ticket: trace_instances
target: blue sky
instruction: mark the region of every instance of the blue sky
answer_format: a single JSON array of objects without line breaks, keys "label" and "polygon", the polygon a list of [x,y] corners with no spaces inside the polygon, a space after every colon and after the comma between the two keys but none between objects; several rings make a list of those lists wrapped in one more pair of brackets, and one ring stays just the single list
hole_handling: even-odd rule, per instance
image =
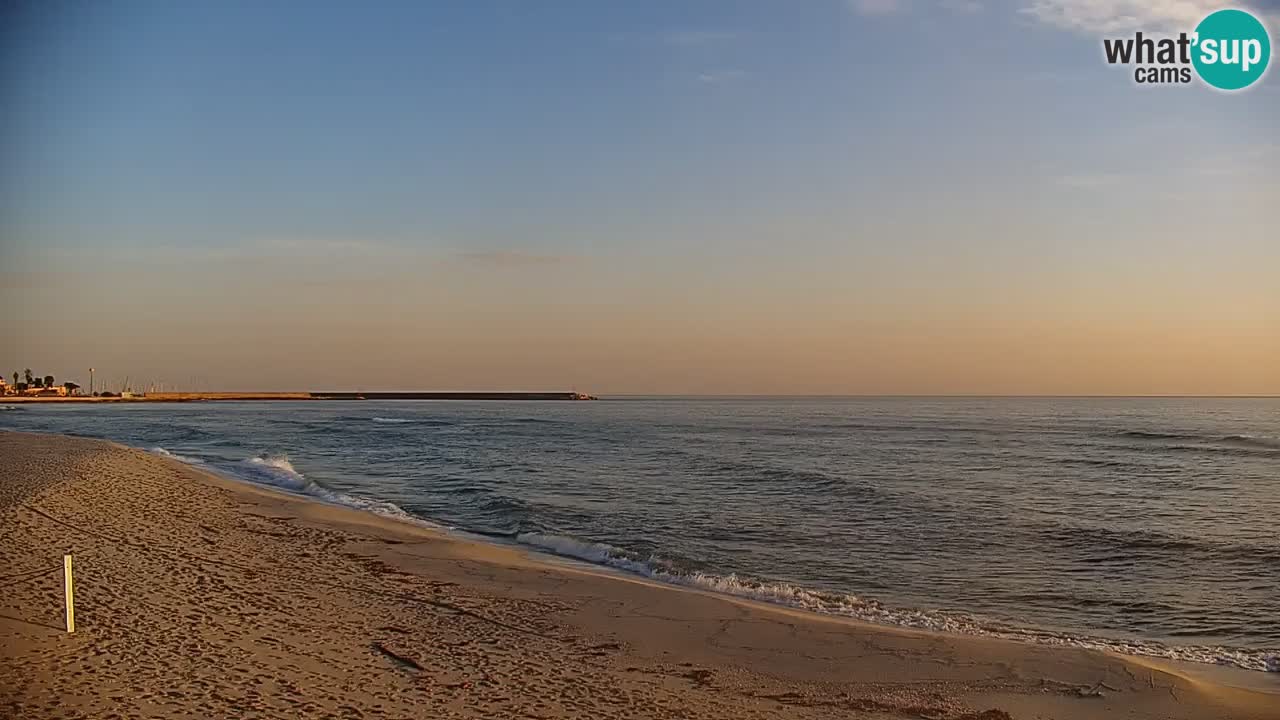
[{"label": "blue sky", "polygon": [[[1169,272],[1136,282],[1174,285],[1179,275],[1211,269],[1213,286],[1280,259],[1271,238],[1280,179],[1280,74],[1242,94],[1226,95],[1201,87],[1136,88],[1128,71],[1103,63],[1100,38],[1126,32],[1182,29],[1193,2],[836,0],[795,3],[760,2],[174,3],[127,3],[19,10],[4,35],[3,231],[9,301],[29,309],[38,271],[83,272],[85,265],[175,271],[210,293],[187,298],[194,308],[216,304],[248,262],[349,268],[377,284],[390,270],[424,262],[421,278],[458,268],[507,273],[487,281],[510,291],[562,272],[608,276],[642,294],[686,297],[719,327],[736,325],[707,293],[750,296],[769,287],[782,307],[814,286],[882,286],[881,301],[900,304],[925,272],[974,290],[1076,267],[1072,282],[1125,288],[1114,272],[1138,272],[1151,257],[1165,258]],[[172,288],[142,280],[95,295],[95,305],[125,312],[172,298]],[[75,367],[65,354],[104,352],[22,331],[32,350]],[[574,302],[608,304],[608,288],[578,287]],[[61,294],[53,311],[83,315],[84,299]],[[696,390],[698,384],[654,380],[636,390]],[[480,301],[462,286],[445,300],[465,309]],[[408,290],[381,310],[420,302]],[[816,310],[800,303],[791,312],[808,319]],[[753,374],[725,391],[751,390]],[[1245,384],[1265,390],[1268,374]],[[319,312],[334,298],[316,295]]]}]

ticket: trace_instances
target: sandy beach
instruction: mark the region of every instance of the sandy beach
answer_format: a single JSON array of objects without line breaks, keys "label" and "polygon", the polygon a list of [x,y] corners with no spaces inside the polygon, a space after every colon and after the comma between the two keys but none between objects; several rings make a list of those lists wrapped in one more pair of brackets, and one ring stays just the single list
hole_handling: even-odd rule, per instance
[{"label": "sandy beach", "polygon": [[[970,719],[1030,718],[1280,718],[1280,683],[1275,675],[1185,666],[1089,651],[873,626],[652,583],[226,480],[175,461],[103,441],[7,432],[0,437],[0,712],[15,718],[254,717],[410,718],[575,717],[731,718],[818,717]],[[73,553],[76,573],[76,633],[63,629],[62,553]]]}]

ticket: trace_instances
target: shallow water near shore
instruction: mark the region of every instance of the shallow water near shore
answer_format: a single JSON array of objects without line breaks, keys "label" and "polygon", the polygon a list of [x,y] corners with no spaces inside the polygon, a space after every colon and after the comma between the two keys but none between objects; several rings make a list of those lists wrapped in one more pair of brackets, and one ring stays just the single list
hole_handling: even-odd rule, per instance
[{"label": "shallow water near shore", "polygon": [[1280,671],[1280,628],[1275,601],[1280,592],[1280,399],[632,398],[587,403],[321,402],[23,407],[0,417],[0,427],[106,438],[167,455],[231,476],[377,512],[465,530],[673,583],[890,624],[990,635]]}]

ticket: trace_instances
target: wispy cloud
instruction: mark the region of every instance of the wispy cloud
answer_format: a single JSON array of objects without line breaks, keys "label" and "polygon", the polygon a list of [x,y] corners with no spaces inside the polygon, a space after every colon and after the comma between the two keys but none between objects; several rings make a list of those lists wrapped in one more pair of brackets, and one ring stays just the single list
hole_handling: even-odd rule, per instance
[{"label": "wispy cloud", "polygon": [[150,243],[124,242],[112,245],[108,252],[98,245],[88,248],[72,246],[56,246],[45,248],[43,252],[49,257],[64,261],[119,263],[140,267],[154,265],[232,264],[255,264],[267,262],[314,263],[353,262],[363,260],[398,260],[412,256],[416,251],[409,247],[362,239],[327,238],[290,237],[229,238],[222,242],[188,243],[164,240]]},{"label": "wispy cloud", "polygon": [[666,44],[679,47],[693,47],[720,44],[737,39],[740,34],[734,31],[716,30],[680,30],[664,33],[662,39]]},{"label": "wispy cloud", "polygon": [[1062,176],[1057,178],[1058,184],[1067,187],[1079,189],[1105,189],[1113,187],[1126,181],[1126,176],[1112,173],[1087,173],[1083,174],[1075,174]]},{"label": "wispy cloud", "polygon": [[[851,9],[864,16],[888,16],[903,13],[913,9],[912,0],[845,0]],[[928,8],[939,7],[954,14],[974,14],[982,11],[985,7],[982,0],[926,0],[918,4],[923,7]]]},{"label": "wispy cloud", "polygon": [[504,268],[559,265],[578,261],[578,256],[566,255],[529,253],[515,250],[499,250],[497,251],[468,251],[455,253],[452,257],[454,261],[467,265],[478,267]]},{"label": "wispy cloud", "polygon": [[743,79],[748,74],[743,71],[739,70],[722,70],[724,71],[706,72],[700,73],[696,76],[698,81],[703,84],[716,85],[723,84]]},{"label": "wispy cloud", "polygon": [[940,5],[945,9],[957,14],[974,14],[980,12],[984,9],[983,3],[978,0],[940,0]]},{"label": "wispy cloud", "polygon": [[55,270],[41,269],[12,269],[6,268],[0,271],[0,291],[6,291],[10,292],[40,290],[58,287],[67,280],[66,274],[76,272],[87,273],[95,271],[82,265],[68,264]]},{"label": "wispy cloud", "polygon": [[[1064,29],[1093,34],[1127,33],[1142,30],[1148,32],[1167,32],[1190,31],[1208,14],[1224,7],[1230,7],[1231,3],[1224,4],[1219,0],[1032,0],[1019,11],[1041,22]],[[1273,0],[1266,0],[1262,3],[1253,2],[1274,23],[1279,14]]]},{"label": "wispy cloud", "polygon": [[239,249],[246,254],[258,251],[269,253],[290,254],[353,255],[384,254],[394,251],[394,247],[384,243],[360,239],[322,238],[277,237],[260,240],[255,244]]},{"label": "wispy cloud", "polygon": [[1221,151],[1203,156],[1189,166],[1191,171],[1197,174],[1211,177],[1258,176],[1269,173],[1274,177],[1280,177],[1280,143],[1273,142],[1238,150]]},{"label": "wispy cloud", "polygon": [[870,16],[882,16],[895,14],[908,8],[906,0],[848,0],[850,7],[860,14]]},{"label": "wispy cloud", "polygon": [[1212,152],[1188,152],[1171,159],[1167,165],[1157,170],[1142,172],[1136,170],[1063,172],[1066,168],[1044,168],[1047,177],[1054,183],[1062,187],[1080,190],[1108,191],[1126,186],[1150,188],[1155,185],[1168,184],[1194,188],[1207,177],[1255,185],[1267,179],[1280,179],[1280,141],[1233,148],[1215,147]]}]

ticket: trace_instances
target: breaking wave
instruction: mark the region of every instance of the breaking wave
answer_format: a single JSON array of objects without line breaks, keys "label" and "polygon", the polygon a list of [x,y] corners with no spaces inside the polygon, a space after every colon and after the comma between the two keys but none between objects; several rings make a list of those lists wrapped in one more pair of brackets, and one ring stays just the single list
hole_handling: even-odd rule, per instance
[{"label": "breaking wave", "polygon": [[1192,434],[1159,432],[1141,431],[1125,431],[1116,433],[1117,436],[1130,438],[1154,440],[1189,440],[1202,439],[1202,436]]},{"label": "breaking wave", "polygon": [[1280,438],[1241,434],[1221,435],[1210,435],[1187,433],[1136,431],[1117,432],[1116,436],[1140,440],[1194,442],[1240,446],[1251,448],[1269,450],[1280,450]]},{"label": "breaking wave", "polygon": [[658,579],[662,576],[669,575],[674,577],[681,573],[675,565],[654,556],[644,557],[604,543],[584,541],[561,535],[535,532],[517,533],[514,538],[517,542],[544,550],[556,555],[577,559]]},{"label": "breaking wave", "polygon": [[1280,450],[1280,439],[1276,438],[1246,435],[1228,435],[1220,439],[1223,443],[1235,444],[1262,449],[1276,450]]},{"label": "breaking wave", "polygon": [[248,458],[240,463],[244,466],[241,470],[253,481],[293,491],[306,491],[314,484],[294,468],[286,455],[266,455]]},{"label": "breaking wave", "polygon": [[178,454],[170,451],[162,447],[153,447],[150,451],[154,454],[189,464],[205,464],[202,460]]},{"label": "breaking wave", "polygon": [[1166,452],[1219,453],[1242,455],[1272,456],[1280,453],[1280,438],[1240,434],[1220,435],[1207,435],[1188,433],[1136,431],[1123,431],[1112,436],[1133,440],[1136,444],[1124,446],[1127,450]]},{"label": "breaking wave", "polygon": [[389,518],[438,529],[443,527],[423,519],[406,511],[394,503],[351,495],[327,488],[308,478],[293,466],[286,454],[269,454],[249,458],[239,463],[240,477],[257,483],[270,485],[317,499],[330,504],[353,508]]},{"label": "breaking wave", "polygon": [[375,416],[369,419],[371,422],[379,424],[406,424],[419,425],[433,427],[446,427],[453,426],[455,423],[449,421],[429,418],[403,418]]},{"label": "breaking wave", "polygon": [[240,481],[272,487],[312,498],[329,504],[343,506],[434,529],[446,529],[442,525],[428,521],[404,510],[394,503],[355,496],[330,489],[315,482],[296,469],[285,454],[267,454],[250,457],[229,465],[211,465],[200,459],[181,455],[160,447],[155,447],[150,450],[155,454],[189,464],[198,465]]}]

